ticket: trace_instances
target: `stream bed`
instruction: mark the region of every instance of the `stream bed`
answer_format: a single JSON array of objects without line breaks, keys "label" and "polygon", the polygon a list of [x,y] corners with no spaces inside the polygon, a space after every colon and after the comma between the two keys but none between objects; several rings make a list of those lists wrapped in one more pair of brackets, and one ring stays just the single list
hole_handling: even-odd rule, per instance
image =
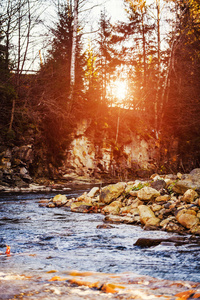
[{"label": "stream bed", "polygon": [[[5,274],[26,274],[27,276],[33,274],[39,276],[45,273],[58,272],[62,274],[71,270],[87,271],[111,274],[116,274],[128,272],[139,275],[152,276],[159,279],[175,281],[179,280],[186,281],[200,282],[200,248],[199,244],[188,244],[176,246],[172,243],[164,243],[154,247],[146,248],[141,248],[134,245],[138,238],[166,238],[178,236],[177,234],[160,231],[144,231],[140,226],[136,226],[123,224],[111,224],[112,228],[96,228],[103,223],[104,216],[100,214],[89,214],[73,213],[67,208],[51,208],[41,207],[38,202],[41,199],[49,199],[59,192],[55,193],[33,194],[4,194],[0,195],[0,253],[4,254],[6,245],[11,246],[11,256],[0,255],[0,270]],[[67,198],[80,196],[87,188],[83,189],[66,191]],[[0,299],[9,299],[5,297]]]}]

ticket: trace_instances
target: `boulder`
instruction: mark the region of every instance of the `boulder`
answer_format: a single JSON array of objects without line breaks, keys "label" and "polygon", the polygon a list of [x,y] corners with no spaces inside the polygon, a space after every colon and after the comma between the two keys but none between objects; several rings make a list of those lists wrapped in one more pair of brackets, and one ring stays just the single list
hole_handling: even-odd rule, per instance
[{"label": "boulder", "polygon": [[200,168],[195,168],[197,169],[193,169],[190,173],[190,174],[193,178],[194,179],[200,180]]},{"label": "boulder", "polygon": [[180,194],[184,194],[188,189],[192,189],[197,191],[200,192],[200,168],[196,168],[189,173],[191,174],[186,174],[182,176],[181,180],[176,182],[173,187],[173,191]]},{"label": "boulder", "polygon": [[94,187],[89,191],[91,192],[87,193],[87,196],[91,198],[95,197],[99,192],[100,191],[99,187]]},{"label": "boulder", "polygon": [[60,206],[64,206],[67,202],[68,201],[66,196],[64,195],[59,194],[57,195],[53,198],[53,204],[60,207]]},{"label": "boulder", "polygon": [[188,229],[192,229],[191,228],[198,225],[199,221],[198,217],[192,213],[190,213],[190,211],[184,209],[180,211],[179,211],[177,215],[176,216],[177,221],[183,226]]},{"label": "boulder", "polygon": [[102,209],[102,213],[107,214],[118,215],[120,211],[120,209],[122,206],[122,205],[121,201],[116,201],[118,200],[114,201],[108,205],[106,206]]},{"label": "boulder", "polygon": [[187,203],[191,203],[195,201],[198,197],[198,193],[192,189],[188,189],[184,194],[182,198],[182,202],[183,201]]},{"label": "boulder", "polygon": [[92,204],[92,200],[91,197],[88,196],[87,192],[85,192],[75,200],[77,201],[75,202],[84,202],[90,205]]},{"label": "boulder", "polygon": [[173,192],[178,193],[176,194],[181,194],[183,195],[188,189],[199,190],[200,190],[200,182],[194,181],[193,181],[188,178],[188,179],[181,180],[177,182],[176,182],[172,188]]},{"label": "boulder", "polygon": [[118,198],[125,190],[126,184],[122,182],[119,182],[119,183],[111,185],[106,186],[102,188],[100,195],[100,202],[102,202],[106,204],[110,204],[110,203]]},{"label": "boulder", "polygon": [[176,246],[184,245],[188,243],[188,239],[187,241],[184,237],[173,237],[169,238],[160,238],[156,239],[146,238],[139,238],[134,244],[134,246],[137,246],[143,248],[154,247],[161,244],[170,244],[170,243],[175,245]]},{"label": "boulder", "polygon": [[140,205],[138,208],[139,210],[140,220],[142,224],[149,226],[158,226],[160,222],[160,219],[156,217],[154,213],[150,208],[150,207],[144,205]]},{"label": "boulder", "polygon": [[145,201],[149,201],[152,200],[157,197],[160,196],[160,193],[155,189],[151,187],[143,187],[142,189],[138,191],[137,195],[138,199]]}]

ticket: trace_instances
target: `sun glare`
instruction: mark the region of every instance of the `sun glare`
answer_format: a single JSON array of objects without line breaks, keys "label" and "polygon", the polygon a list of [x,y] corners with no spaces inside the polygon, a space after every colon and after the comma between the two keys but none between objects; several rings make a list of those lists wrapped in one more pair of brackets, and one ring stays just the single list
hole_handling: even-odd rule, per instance
[{"label": "sun glare", "polygon": [[117,80],[113,82],[112,88],[112,92],[113,96],[114,96],[119,100],[117,101],[121,101],[125,99],[127,92],[127,85],[125,81],[124,81]]}]

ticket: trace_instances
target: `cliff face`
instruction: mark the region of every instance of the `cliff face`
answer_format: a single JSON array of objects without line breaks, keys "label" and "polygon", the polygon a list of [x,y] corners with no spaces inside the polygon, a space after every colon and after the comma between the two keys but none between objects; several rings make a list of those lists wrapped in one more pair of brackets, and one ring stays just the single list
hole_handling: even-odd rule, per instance
[{"label": "cliff face", "polygon": [[48,163],[45,155],[41,156],[32,143],[23,146],[4,149],[0,154],[0,184],[23,186],[35,181],[40,183],[40,179],[45,180],[52,179],[54,180],[59,179],[67,181],[78,177],[82,177],[86,179],[99,179],[110,180],[108,179],[125,180],[132,179],[136,177],[148,177],[155,172],[164,173],[171,171],[171,165],[176,170],[177,158],[177,143],[175,139],[167,146],[155,139],[150,135],[142,136],[129,129],[128,134],[125,132],[119,136],[116,143],[115,136],[116,132],[107,128],[103,128],[100,132],[95,128],[90,120],[86,119],[80,122],[72,136],[72,141],[66,150],[65,155],[60,167],[55,167],[52,163]]},{"label": "cliff face", "polygon": [[[92,126],[87,120],[83,120],[79,125],[72,142],[66,154],[66,159],[63,166],[62,171],[65,171],[65,177],[75,174],[81,176],[101,178],[104,177],[115,177],[119,179],[126,179],[130,177],[137,176],[143,177],[148,176],[156,171],[157,166],[156,162],[160,156],[160,147],[156,141],[152,138],[146,139],[133,132],[129,133],[129,137],[125,143],[119,140],[118,143],[114,143],[108,136],[107,131],[105,130],[102,138],[95,137],[95,130],[90,130],[90,134],[88,134],[88,130]],[[176,145],[174,144],[174,150],[176,149]]]}]

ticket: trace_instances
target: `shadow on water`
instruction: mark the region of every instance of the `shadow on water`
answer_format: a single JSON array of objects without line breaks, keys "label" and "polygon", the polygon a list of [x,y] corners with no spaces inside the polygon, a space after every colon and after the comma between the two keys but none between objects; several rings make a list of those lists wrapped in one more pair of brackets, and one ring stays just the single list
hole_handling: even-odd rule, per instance
[{"label": "shadow on water", "polygon": [[[86,270],[109,273],[124,272],[130,271],[135,273],[173,280],[188,280],[199,281],[200,267],[200,246],[196,244],[186,244],[177,246],[172,243],[161,243],[153,247],[143,248],[134,245],[138,238],[166,238],[177,236],[176,234],[159,231],[145,231],[138,226],[122,224],[116,224],[106,229],[96,228],[103,223],[104,216],[100,214],[84,214],[72,213],[66,208],[56,208],[52,209],[44,207],[40,207],[38,203],[38,199],[49,199],[58,193],[54,193],[30,194],[11,194],[1,195],[0,200],[0,252],[4,252],[6,243],[11,246],[11,256],[5,259],[5,257],[0,255],[0,267],[9,271],[32,272],[56,270],[61,271],[73,269]],[[65,191],[66,197],[76,197],[86,190],[82,190]]]}]

